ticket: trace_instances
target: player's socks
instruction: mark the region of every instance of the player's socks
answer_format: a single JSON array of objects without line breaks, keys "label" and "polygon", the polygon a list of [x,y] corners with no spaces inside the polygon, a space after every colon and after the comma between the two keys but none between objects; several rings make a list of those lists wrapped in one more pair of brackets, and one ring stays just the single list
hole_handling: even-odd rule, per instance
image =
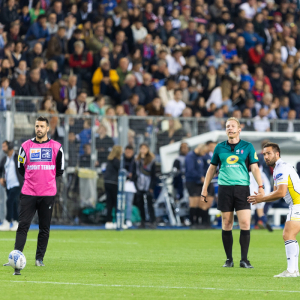
[{"label": "player's socks", "polygon": [[299,245],[297,241],[297,239],[295,242],[297,250],[297,251],[295,259],[295,268],[298,273],[299,273],[298,259],[299,257]]},{"label": "player's socks", "polygon": [[200,217],[201,219],[201,223],[203,219],[202,211],[203,213],[202,209],[198,208],[196,208],[196,219],[195,224],[200,224]]},{"label": "player's socks", "polygon": [[210,225],[210,220],[209,211],[207,210],[204,211],[203,209],[202,218],[202,224],[206,225]]},{"label": "player's socks", "polygon": [[262,224],[266,224],[267,223],[267,219],[265,215],[264,215],[258,219],[260,220],[264,223]]},{"label": "player's socks", "polygon": [[293,240],[287,240],[286,242],[285,240],[285,245],[287,261],[287,270],[291,273],[295,273],[293,272],[297,271],[296,266],[296,257],[298,257],[299,246],[297,241]]},{"label": "player's socks", "polygon": [[249,249],[250,239],[250,230],[241,230],[240,233],[240,237],[241,255],[241,260],[243,261],[247,261],[248,249]]},{"label": "player's socks", "polygon": [[231,229],[230,231],[228,231],[222,230],[222,239],[225,252],[228,260],[232,261],[233,260],[232,256],[232,252],[233,238]]},{"label": "player's socks", "polygon": [[194,216],[195,218],[197,208],[191,207],[190,208],[189,212],[191,225],[194,225],[195,223]]}]

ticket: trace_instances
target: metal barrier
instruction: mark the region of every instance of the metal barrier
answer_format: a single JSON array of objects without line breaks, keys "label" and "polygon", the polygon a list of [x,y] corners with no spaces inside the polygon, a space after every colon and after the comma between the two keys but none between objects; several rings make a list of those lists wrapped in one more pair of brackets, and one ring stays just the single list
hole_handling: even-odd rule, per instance
[{"label": "metal barrier", "polygon": [[[6,103],[6,110],[0,111],[0,140],[1,144],[5,139],[14,141],[16,151],[24,141],[34,136],[34,124],[37,116],[42,115],[49,117],[50,127],[49,136],[62,144],[64,150],[66,163],[66,171],[62,179],[58,184],[58,194],[57,199],[58,207],[57,219],[65,224],[79,216],[76,212],[80,206],[80,200],[78,196],[78,168],[85,168],[96,171],[99,177],[97,187],[99,198],[105,189],[101,173],[105,168],[108,155],[114,145],[119,143],[123,148],[130,143],[136,150],[142,142],[148,143],[152,152],[156,155],[159,162],[159,147],[177,142],[186,138],[210,131],[215,127],[225,129],[225,119],[205,118],[178,118],[143,116],[124,116],[118,117],[87,115],[89,114],[75,115],[47,113],[39,108],[43,98],[25,97],[11,97]],[[300,132],[300,121],[269,120],[271,131],[285,132],[290,131]],[[244,131],[250,131],[259,130],[260,119],[240,119]],[[4,189],[0,187],[0,221],[4,215]]]}]

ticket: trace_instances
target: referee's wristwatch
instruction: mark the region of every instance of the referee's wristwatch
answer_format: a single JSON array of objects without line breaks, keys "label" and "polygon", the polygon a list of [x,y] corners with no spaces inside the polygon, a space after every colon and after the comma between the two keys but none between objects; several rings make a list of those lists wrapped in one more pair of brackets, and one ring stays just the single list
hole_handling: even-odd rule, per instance
[{"label": "referee's wristwatch", "polygon": [[265,187],[266,186],[263,185],[259,186],[259,188],[265,189]]}]

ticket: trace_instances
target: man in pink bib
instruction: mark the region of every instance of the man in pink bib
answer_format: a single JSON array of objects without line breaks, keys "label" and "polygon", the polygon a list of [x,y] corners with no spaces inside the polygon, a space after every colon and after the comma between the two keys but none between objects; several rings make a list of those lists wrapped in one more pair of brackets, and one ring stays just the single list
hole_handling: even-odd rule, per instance
[{"label": "man in pink bib", "polygon": [[[61,176],[64,170],[64,154],[61,144],[48,138],[47,134],[49,130],[49,122],[47,118],[43,117],[39,117],[36,121],[35,126],[36,137],[26,141],[20,147],[18,159],[18,168],[19,172],[24,178],[24,184],[21,192],[20,203],[19,224],[16,235],[15,250],[23,251],[26,242],[27,234],[32,220],[37,210],[39,221],[39,228],[38,241],[36,255],[36,266],[44,266],[43,259],[46,251],[49,238],[50,226],[51,219],[54,202],[54,198],[57,192],[56,183],[56,177]],[[20,270],[15,269],[15,275],[20,275]]]}]

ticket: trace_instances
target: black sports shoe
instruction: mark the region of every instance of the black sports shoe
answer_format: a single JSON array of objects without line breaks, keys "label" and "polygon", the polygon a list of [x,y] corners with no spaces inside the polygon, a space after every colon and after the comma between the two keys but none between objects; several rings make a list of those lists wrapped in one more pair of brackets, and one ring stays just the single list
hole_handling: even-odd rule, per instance
[{"label": "black sports shoe", "polygon": [[248,260],[241,260],[240,263],[240,267],[243,268],[254,268],[250,263]]},{"label": "black sports shoe", "polygon": [[234,267],[234,263],[233,260],[228,259],[224,262],[226,263],[222,266],[225,267]]},{"label": "black sports shoe", "polygon": [[15,271],[13,275],[21,275],[20,270],[21,269],[15,269]]},{"label": "black sports shoe", "polygon": [[42,260],[36,260],[35,265],[36,266],[40,267],[44,267],[45,266]]},{"label": "black sports shoe", "polygon": [[270,224],[266,223],[266,227],[269,232],[273,232],[273,229]]}]

